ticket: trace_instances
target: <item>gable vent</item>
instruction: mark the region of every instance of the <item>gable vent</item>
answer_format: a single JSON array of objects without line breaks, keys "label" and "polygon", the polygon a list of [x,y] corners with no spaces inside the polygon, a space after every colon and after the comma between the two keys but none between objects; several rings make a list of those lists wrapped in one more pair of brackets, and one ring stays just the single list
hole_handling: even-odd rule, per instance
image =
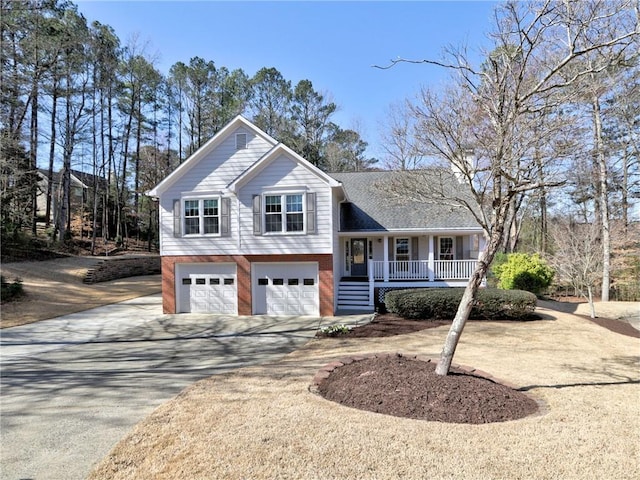
[{"label": "gable vent", "polygon": [[237,133],[236,136],[236,149],[238,150],[247,148],[247,134],[245,133]]}]

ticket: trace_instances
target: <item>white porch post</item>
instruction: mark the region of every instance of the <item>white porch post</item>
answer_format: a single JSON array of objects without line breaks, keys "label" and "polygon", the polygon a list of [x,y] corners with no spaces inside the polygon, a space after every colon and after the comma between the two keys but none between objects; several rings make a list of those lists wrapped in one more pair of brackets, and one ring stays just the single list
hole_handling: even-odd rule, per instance
[{"label": "white porch post", "polygon": [[375,303],[374,295],[375,291],[374,287],[376,286],[374,284],[375,280],[373,270],[373,260],[368,260],[368,264],[369,268],[368,269],[369,301],[369,307],[373,307]]},{"label": "white porch post", "polygon": [[383,247],[383,280],[388,283],[389,279],[389,253],[388,255],[389,250],[388,246],[389,238],[388,236],[384,236]]},{"label": "white porch post", "polygon": [[478,257],[477,259],[479,260],[482,254],[486,247],[486,239],[484,235],[478,235]]},{"label": "white porch post", "polygon": [[434,256],[434,236],[429,234],[428,239],[428,277],[430,282],[434,282],[434,273],[435,269]]}]

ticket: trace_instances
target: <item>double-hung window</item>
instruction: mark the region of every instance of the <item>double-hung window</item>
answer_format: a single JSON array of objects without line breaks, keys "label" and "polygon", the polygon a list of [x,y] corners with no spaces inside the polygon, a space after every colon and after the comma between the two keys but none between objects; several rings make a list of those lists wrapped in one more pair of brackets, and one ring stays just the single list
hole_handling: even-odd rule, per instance
[{"label": "double-hung window", "polygon": [[209,198],[207,199],[194,199],[184,200],[184,235],[218,235],[220,232],[220,211],[218,198]]},{"label": "double-hung window", "polygon": [[405,262],[410,260],[410,242],[409,238],[395,238],[395,261],[401,261]]},{"label": "double-hung window", "polygon": [[269,194],[264,196],[265,233],[277,233],[304,232],[305,227],[304,222],[304,194]]},{"label": "double-hung window", "polygon": [[439,260],[454,260],[454,241],[453,237],[440,237],[439,242]]}]

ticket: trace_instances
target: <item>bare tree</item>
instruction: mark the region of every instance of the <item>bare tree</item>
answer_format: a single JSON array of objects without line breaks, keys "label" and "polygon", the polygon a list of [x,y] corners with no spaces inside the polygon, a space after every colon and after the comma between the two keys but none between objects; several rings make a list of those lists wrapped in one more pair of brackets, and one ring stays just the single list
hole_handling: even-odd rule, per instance
[{"label": "bare tree", "polygon": [[572,220],[560,219],[554,219],[551,235],[555,247],[554,254],[549,257],[550,265],[556,270],[556,281],[567,282],[571,284],[577,292],[588,300],[592,319],[596,317],[593,294],[595,288],[600,280],[603,259],[601,246],[598,240],[600,233],[599,227],[595,222],[579,224]]},{"label": "bare tree", "polygon": [[401,103],[395,103],[389,106],[385,124],[381,126],[381,133],[382,147],[385,153],[384,165],[387,168],[395,170],[412,170],[421,167],[422,157],[418,148],[416,139],[415,118],[412,114],[409,102],[403,102]]},{"label": "bare tree", "polygon": [[[453,74],[449,88],[439,93],[424,89],[420,103],[414,107],[425,155],[452,169],[458,179],[468,186],[470,197],[437,190],[437,186],[412,185],[425,199],[446,201],[469,208],[485,232],[487,244],[470,279],[446,339],[436,371],[439,375],[446,375],[450,368],[457,345],[475,300],[477,291],[495,255],[501,247],[509,219],[517,212],[519,195],[562,184],[562,180],[553,175],[559,158],[565,155],[566,145],[556,141],[560,133],[571,125],[561,107],[574,92],[570,87],[590,74],[607,68],[614,61],[607,55],[597,55],[598,62],[585,63],[581,61],[595,52],[605,52],[613,46],[623,50],[640,34],[637,24],[628,21],[634,15],[632,2],[586,2],[589,8],[571,9],[570,2],[511,2],[499,5],[495,12],[495,31],[489,36],[493,41],[492,50],[485,54],[485,62],[474,68],[465,49],[447,51],[449,60],[439,61],[430,60],[410,61],[448,68]],[[620,22],[630,29],[612,37],[600,35],[593,41],[591,31],[610,32],[609,22]],[[542,177],[536,172],[543,167],[548,174]],[[400,58],[391,64],[407,61]]]}]

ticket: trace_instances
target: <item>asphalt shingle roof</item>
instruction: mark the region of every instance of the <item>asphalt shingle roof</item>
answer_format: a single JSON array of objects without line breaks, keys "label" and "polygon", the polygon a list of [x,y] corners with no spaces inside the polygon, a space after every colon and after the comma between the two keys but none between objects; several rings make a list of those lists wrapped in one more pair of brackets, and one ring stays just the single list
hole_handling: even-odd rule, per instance
[{"label": "asphalt shingle roof", "polygon": [[426,194],[421,198],[415,192],[427,184],[436,182],[443,185],[446,191],[451,192],[451,196],[464,194],[464,185],[457,182],[453,175],[442,175],[442,171],[421,170],[417,171],[394,172],[390,171],[369,172],[332,173],[331,176],[342,183],[349,200],[341,205],[341,231],[377,231],[423,229],[477,229],[478,225],[471,213],[465,207],[449,204],[441,199],[426,200]]}]

